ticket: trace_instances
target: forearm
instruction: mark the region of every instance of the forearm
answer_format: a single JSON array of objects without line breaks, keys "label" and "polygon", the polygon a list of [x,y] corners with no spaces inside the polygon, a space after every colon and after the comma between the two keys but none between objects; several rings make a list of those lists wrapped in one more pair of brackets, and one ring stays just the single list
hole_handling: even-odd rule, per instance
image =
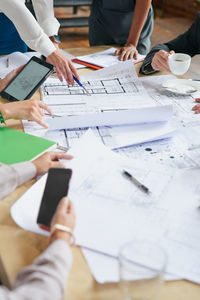
[{"label": "forearm", "polygon": [[56,50],[53,44],[49,39],[30,12],[25,5],[23,1],[15,0],[0,0],[0,7],[2,12],[13,22],[19,33],[21,37],[31,49],[35,50],[46,56],[48,56]]},{"label": "forearm", "polygon": [[5,79],[0,79],[0,92],[4,89],[5,85]]},{"label": "forearm", "polygon": [[71,266],[72,262],[72,256],[71,251],[69,247],[65,241],[61,240],[56,240],[51,244],[43,254],[39,256],[33,264],[22,270],[18,276],[14,284],[13,289],[10,293],[13,297],[12,299],[19,300],[17,299],[23,300],[27,299],[27,295],[29,295],[29,299],[47,299],[49,300],[62,299],[64,295],[67,280]]},{"label": "forearm", "polygon": [[[14,110],[13,103],[0,103],[0,111],[3,117],[4,121],[11,119],[17,119],[19,118],[16,118],[17,112]],[[15,102],[14,106],[16,104]]]},{"label": "forearm", "polygon": [[0,199],[12,192],[17,186],[22,184],[31,179],[36,175],[36,169],[32,162],[25,162],[21,163],[12,165],[6,165],[0,166]]},{"label": "forearm", "polygon": [[32,2],[36,16],[37,20],[44,31],[48,36],[50,36],[57,35],[60,25],[56,18],[55,19],[54,13],[53,0],[32,0]]},{"label": "forearm", "polygon": [[136,3],[134,11],[132,23],[128,38],[127,43],[130,43],[137,47],[138,41],[142,30],[147,16],[151,5],[151,0],[136,0]]}]

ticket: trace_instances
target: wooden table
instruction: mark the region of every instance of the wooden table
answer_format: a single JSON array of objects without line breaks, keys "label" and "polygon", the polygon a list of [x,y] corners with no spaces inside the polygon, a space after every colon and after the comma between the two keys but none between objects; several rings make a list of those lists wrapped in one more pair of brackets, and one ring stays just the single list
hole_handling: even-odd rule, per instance
[{"label": "wooden table", "polygon": [[[32,180],[19,187],[11,194],[0,201],[0,277],[5,285],[10,286],[14,280],[18,272],[25,266],[32,263],[33,260],[47,247],[48,243],[47,238],[24,230],[18,227],[12,219],[10,215],[10,208],[15,201],[35,182]],[[101,285],[95,282],[86,263],[79,247],[73,247],[74,261],[67,286],[67,290],[64,299],[73,300],[81,300],[85,299],[90,300],[106,300],[110,299],[115,300],[121,299],[118,284],[107,284]],[[200,286],[197,285],[188,281],[181,280],[168,283],[165,283],[160,296],[159,299],[166,300],[200,300]],[[67,51],[74,55],[82,55],[106,49],[106,47],[95,47],[91,48],[66,49]],[[20,130],[24,130],[20,121],[11,120],[7,122],[7,126]],[[33,98],[39,99],[40,96],[38,91]],[[83,74],[89,70],[83,69],[78,73]],[[139,70],[139,64],[135,69]]]}]

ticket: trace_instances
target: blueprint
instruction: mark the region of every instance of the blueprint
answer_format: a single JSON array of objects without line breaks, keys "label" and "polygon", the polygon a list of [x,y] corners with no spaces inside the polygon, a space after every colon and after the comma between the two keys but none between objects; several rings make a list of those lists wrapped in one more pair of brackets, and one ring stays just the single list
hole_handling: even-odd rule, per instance
[{"label": "blueprint", "polygon": [[127,62],[99,70],[91,74],[82,76],[81,80],[82,84],[89,94],[89,96],[82,87],[78,85],[70,86],[65,82],[62,83],[55,77],[48,78],[41,88],[42,99],[52,110],[56,117],[49,119],[48,124],[52,130],[61,129],[66,129],[66,123],[68,128],[98,126],[121,125],[167,121],[172,115],[172,105],[160,105],[149,96],[138,78],[132,63],[128,60]]}]

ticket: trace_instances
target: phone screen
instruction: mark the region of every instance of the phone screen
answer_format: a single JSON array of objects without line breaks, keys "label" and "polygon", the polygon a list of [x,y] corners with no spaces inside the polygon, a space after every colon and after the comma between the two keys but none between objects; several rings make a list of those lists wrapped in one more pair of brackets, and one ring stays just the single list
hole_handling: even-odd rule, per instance
[{"label": "phone screen", "polygon": [[71,169],[61,169],[53,168],[49,170],[45,188],[44,191],[41,203],[37,220],[37,223],[44,226],[45,228],[49,228],[52,218],[61,199],[67,195],[68,193],[69,186],[69,182],[71,177],[72,171]]},{"label": "phone screen", "polygon": [[4,90],[4,92],[5,92],[11,96],[19,100],[23,100],[27,99],[27,96],[38,86],[41,81],[50,71],[50,69],[46,66],[42,64],[41,64],[34,60],[30,60],[29,62],[23,69],[16,77]]}]

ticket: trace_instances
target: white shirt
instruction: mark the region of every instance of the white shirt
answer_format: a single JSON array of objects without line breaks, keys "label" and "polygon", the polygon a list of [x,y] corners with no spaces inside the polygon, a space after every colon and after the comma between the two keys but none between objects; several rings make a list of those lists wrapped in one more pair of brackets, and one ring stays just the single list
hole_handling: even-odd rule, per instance
[{"label": "white shirt", "polygon": [[49,38],[49,36],[57,35],[60,24],[54,16],[53,0],[32,0],[33,5],[37,20],[37,22],[33,16],[25,5],[25,0],[0,0],[0,12],[3,12],[14,24],[17,29],[19,34],[22,39],[30,48],[39,52],[47,57],[57,49],[55,47]]}]

